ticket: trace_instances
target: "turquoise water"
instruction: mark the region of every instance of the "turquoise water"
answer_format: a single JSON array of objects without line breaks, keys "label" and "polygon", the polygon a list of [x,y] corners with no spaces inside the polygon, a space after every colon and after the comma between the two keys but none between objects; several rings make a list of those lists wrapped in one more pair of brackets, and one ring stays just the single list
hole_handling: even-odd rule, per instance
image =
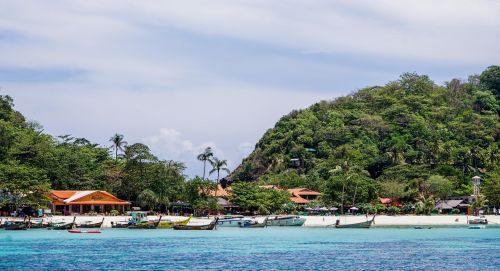
[{"label": "turquoise water", "polygon": [[471,230],[460,228],[448,228],[417,230],[413,229],[344,229],[322,228],[276,228],[261,229],[220,228],[215,231],[132,230],[122,229],[104,229],[101,234],[72,234],[65,231],[32,230],[16,232],[0,230],[0,270],[211,270],[358,270],[500,270],[500,229]]}]

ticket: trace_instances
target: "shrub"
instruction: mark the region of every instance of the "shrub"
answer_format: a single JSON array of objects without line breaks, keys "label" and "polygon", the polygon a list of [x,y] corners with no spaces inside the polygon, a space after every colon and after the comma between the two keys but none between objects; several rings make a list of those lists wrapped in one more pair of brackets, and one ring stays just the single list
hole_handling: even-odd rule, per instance
[{"label": "shrub", "polygon": [[387,208],[382,204],[375,204],[375,206],[374,207],[378,215],[379,214],[385,213]]},{"label": "shrub", "polygon": [[400,213],[401,211],[401,209],[395,206],[391,206],[387,208],[387,212],[390,214],[395,215]]},{"label": "shrub", "polygon": [[406,214],[411,214],[415,212],[415,205],[411,203],[405,203],[402,207],[401,211]]},{"label": "shrub", "polygon": [[460,210],[455,208],[456,209],[452,209],[451,214],[460,214]]},{"label": "shrub", "polygon": [[110,211],[110,215],[115,216],[119,215],[121,213],[117,210],[114,209]]}]

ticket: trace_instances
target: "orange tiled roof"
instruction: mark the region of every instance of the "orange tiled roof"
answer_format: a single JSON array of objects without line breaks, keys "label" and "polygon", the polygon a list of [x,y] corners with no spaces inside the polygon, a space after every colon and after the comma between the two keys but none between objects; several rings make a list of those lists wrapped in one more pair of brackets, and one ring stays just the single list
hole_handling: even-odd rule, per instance
[{"label": "orange tiled roof", "polygon": [[52,195],[62,200],[69,198],[74,195],[74,194],[79,191],[71,190],[52,190],[50,193],[52,197]]},{"label": "orange tiled roof", "polygon": [[291,194],[295,196],[306,195],[311,195],[320,196],[321,194],[321,193],[305,188],[294,188],[292,189],[288,189],[288,190]]},{"label": "orange tiled roof", "polygon": [[[93,204],[97,205],[102,204],[131,204],[128,202],[120,199],[110,193],[105,191],[93,190],[85,190],[81,191],[73,190],[52,190],[49,195],[52,199],[54,205],[68,205],[89,204]],[[100,194],[104,196],[91,196],[96,194]]]},{"label": "orange tiled roof", "polygon": [[301,197],[292,196],[291,198],[290,196],[290,200],[295,203],[300,204],[308,204],[309,202],[309,200],[307,200]]}]

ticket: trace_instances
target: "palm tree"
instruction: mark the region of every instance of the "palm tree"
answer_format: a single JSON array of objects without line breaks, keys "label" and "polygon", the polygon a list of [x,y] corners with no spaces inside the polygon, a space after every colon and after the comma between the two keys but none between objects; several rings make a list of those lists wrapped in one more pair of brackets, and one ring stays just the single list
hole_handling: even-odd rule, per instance
[{"label": "palm tree", "polygon": [[216,188],[215,193],[215,197],[217,197],[217,193],[220,175],[220,172],[221,170],[226,172],[229,174],[230,172],[228,168],[226,167],[227,165],[227,161],[225,160],[219,160],[218,158],[214,157],[213,160],[209,160],[211,164],[213,169],[209,172],[209,176],[210,175],[215,172],[217,172]]},{"label": "palm tree", "polygon": [[478,195],[475,200],[471,205],[471,208],[476,216],[479,215],[479,211],[487,207],[488,200],[483,197],[479,195]]},{"label": "palm tree", "polygon": [[114,133],[116,134],[112,137],[111,137],[109,141],[113,143],[113,146],[115,150],[115,160],[117,159],[118,151],[119,150],[123,152],[124,150],[124,148],[127,144],[127,142],[123,140],[124,138],[124,136],[120,134]]},{"label": "palm tree", "polygon": [[211,162],[210,158],[214,156],[213,155],[212,148],[210,147],[206,147],[208,148],[205,148],[204,152],[198,155],[197,158],[199,161],[203,161],[204,165],[203,172],[203,179],[205,179],[206,167],[206,163],[207,161]]}]

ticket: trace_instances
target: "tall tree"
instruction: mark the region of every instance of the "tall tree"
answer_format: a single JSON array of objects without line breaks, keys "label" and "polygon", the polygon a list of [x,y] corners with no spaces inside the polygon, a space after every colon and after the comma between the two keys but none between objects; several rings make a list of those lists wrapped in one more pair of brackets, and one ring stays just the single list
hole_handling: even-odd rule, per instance
[{"label": "tall tree", "polygon": [[215,192],[215,196],[217,196],[217,193],[220,176],[220,172],[221,170],[226,172],[229,174],[230,172],[228,168],[226,167],[227,165],[227,161],[225,160],[219,160],[218,158],[214,157],[213,160],[210,160],[211,166],[212,164],[212,169],[209,173],[210,176],[212,173],[217,172],[217,177],[216,182],[217,186]]},{"label": "tall tree", "polygon": [[198,155],[197,158],[198,160],[203,162],[204,163],[203,174],[203,179],[205,179],[206,168],[206,164],[208,160],[210,163],[210,160],[213,156],[213,152],[211,147],[206,147],[208,148],[205,148],[204,152]]},{"label": "tall tree", "polygon": [[126,140],[125,142],[124,140],[124,136],[120,134],[116,133],[115,134],[115,135],[111,137],[109,141],[113,143],[113,146],[115,150],[115,161],[117,158],[118,154],[118,150],[122,151],[123,153],[124,149],[124,148],[127,144]]}]

